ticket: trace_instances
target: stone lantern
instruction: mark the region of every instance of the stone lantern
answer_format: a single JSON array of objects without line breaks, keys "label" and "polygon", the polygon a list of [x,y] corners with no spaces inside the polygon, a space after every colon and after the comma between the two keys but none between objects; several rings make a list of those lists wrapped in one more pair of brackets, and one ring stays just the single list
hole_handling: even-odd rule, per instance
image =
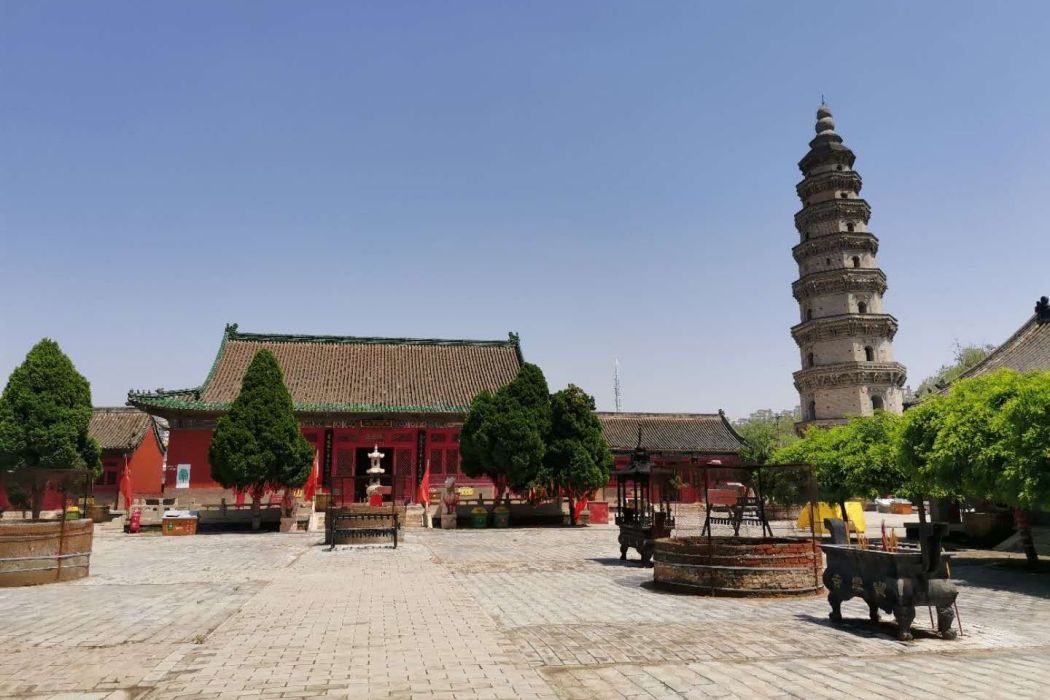
[{"label": "stone lantern", "polygon": [[379,451],[377,445],[375,445],[373,451],[367,455],[371,462],[371,466],[366,472],[370,480],[366,488],[366,493],[368,497],[368,502],[370,506],[381,506],[383,501],[381,490],[381,476],[386,472],[381,465],[381,461],[386,455]]}]

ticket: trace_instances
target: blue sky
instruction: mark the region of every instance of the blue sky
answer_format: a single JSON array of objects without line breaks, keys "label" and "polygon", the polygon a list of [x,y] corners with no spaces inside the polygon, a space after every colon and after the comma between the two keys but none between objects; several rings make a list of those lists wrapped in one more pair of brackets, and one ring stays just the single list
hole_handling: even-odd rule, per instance
[{"label": "blue sky", "polygon": [[122,404],[129,388],[190,387],[203,381],[227,321],[251,331],[496,339],[519,331],[527,359],[542,365],[553,388],[577,382],[611,409],[614,358],[620,358],[625,410],[746,412],[798,403],[790,377],[800,360],[788,330],[799,314],[792,296],[796,163],[805,152],[822,92],[846,141],[855,151],[890,287],[884,303],[901,323],[894,349],[914,385],[950,358],[954,341],[1000,343],[1027,318],[1038,295],[1050,294],[1046,201],[1050,186],[1050,3],[757,3],[53,2],[0,0],[0,377],[5,377],[38,338],[55,337],[91,381],[96,404]]}]

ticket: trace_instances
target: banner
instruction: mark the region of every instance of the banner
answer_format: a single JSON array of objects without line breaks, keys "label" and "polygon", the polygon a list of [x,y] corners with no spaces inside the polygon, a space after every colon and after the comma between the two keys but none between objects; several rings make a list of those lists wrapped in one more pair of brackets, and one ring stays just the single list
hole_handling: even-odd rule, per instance
[{"label": "banner", "polygon": [[190,488],[190,480],[191,464],[178,464],[176,471],[176,483],[175,488]]}]

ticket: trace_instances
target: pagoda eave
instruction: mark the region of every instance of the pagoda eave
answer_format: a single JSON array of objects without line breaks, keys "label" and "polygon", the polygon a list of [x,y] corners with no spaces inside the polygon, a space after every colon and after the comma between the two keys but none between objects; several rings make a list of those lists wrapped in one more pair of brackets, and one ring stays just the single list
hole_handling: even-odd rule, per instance
[{"label": "pagoda eave", "polygon": [[809,274],[801,278],[792,284],[793,297],[800,302],[810,298],[834,294],[855,292],[883,294],[887,288],[886,275],[879,269],[862,269],[848,268],[840,270],[833,270]]},{"label": "pagoda eave", "polygon": [[795,325],[790,330],[792,336],[800,347],[819,341],[837,339],[845,337],[882,337],[892,341],[898,329],[897,318],[888,314],[860,314],[850,313],[818,318]]},{"label": "pagoda eave", "polygon": [[814,389],[855,386],[902,387],[906,379],[906,369],[902,364],[895,362],[869,362],[858,361],[817,366],[800,370],[793,373],[795,387],[801,392],[810,391]]},{"label": "pagoda eave", "polygon": [[840,232],[811,238],[798,244],[792,248],[792,253],[796,262],[801,263],[807,258],[833,252],[849,251],[866,252],[874,255],[878,253],[879,242],[877,237],[869,232]]}]

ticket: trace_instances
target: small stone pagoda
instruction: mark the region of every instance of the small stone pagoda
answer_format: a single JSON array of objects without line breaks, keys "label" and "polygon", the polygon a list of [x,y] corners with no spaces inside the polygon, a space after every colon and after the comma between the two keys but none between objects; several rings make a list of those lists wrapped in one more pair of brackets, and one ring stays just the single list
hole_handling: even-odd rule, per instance
[{"label": "small stone pagoda", "polygon": [[804,178],[796,187],[803,206],[794,219],[801,240],[792,250],[799,267],[799,278],[792,287],[800,309],[800,322],[790,330],[801,351],[802,369],[794,373],[794,381],[801,398],[802,420],[795,426],[800,433],[812,425],[824,426],[845,422],[849,417],[870,415],[876,410],[903,412],[903,387],[906,377],[905,367],[893,359],[892,340],[897,330],[897,320],[882,309],[887,277],[877,265],[878,240],[868,229],[871,208],[859,195],[863,180],[853,168],[855,156],[836,132],[831,110],[823,103],[817,111],[816,136],[810,143],[810,150],[798,164]]}]

